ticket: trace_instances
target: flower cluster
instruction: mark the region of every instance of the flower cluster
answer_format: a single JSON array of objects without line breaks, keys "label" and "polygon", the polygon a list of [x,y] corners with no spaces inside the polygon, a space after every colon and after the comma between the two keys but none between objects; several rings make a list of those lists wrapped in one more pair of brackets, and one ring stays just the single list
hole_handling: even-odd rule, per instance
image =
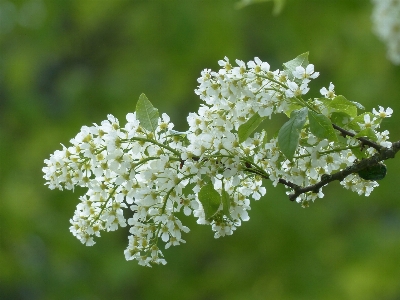
[{"label": "flower cluster", "polygon": [[[322,177],[344,169],[358,159],[376,154],[376,148],[365,148],[356,135],[368,137],[381,147],[391,147],[387,131],[377,132],[381,120],[393,114],[390,108],[357,115],[358,104],[335,94],[334,85],[321,89],[322,98],[303,100],[309,89],[309,82],[319,76],[305,54],[285,64],[283,70],[270,70],[270,65],[257,58],[247,64],[237,59],[234,67],[228,58],[219,61],[220,69],[217,73],[208,69],[202,71],[195,92],[203,102],[196,113],[190,113],[187,119],[189,128],[186,132],[176,132],[166,113],[161,116],[144,95],[140,97],[136,111],[127,115],[127,123],[123,126],[111,115],[99,125],[83,126],[68,148],[64,146],[45,160],[44,176],[50,189],[72,189],[76,186],[87,187],[87,193],[81,198],[71,222],[70,231],[83,243],[89,246],[94,244],[93,236],[100,236],[100,231],[113,231],[121,227],[130,226],[129,244],[124,254],[127,260],[137,260],[140,265],[166,264],[158,242],[165,242],[165,248],[183,243],[182,232],[190,231],[179,218],[180,213],[196,216],[197,223],[210,225],[216,238],[231,234],[242,222],[249,220],[250,199],[259,200],[266,192],[262,179],[270,179],[274,185],[285,183],[289,194],[294,186],[304,187],[317,183]],[[259,130],[252,134],[262,122],[276,113],[283,113],[291,117],[276,136],[268,139],[266,130]],[[353,173],[341,182],[344,187],[368,196],[377,185],[376,181],[366,180]],[[303,193],[295,199],[304,206],[324,194],[320,191]],[[334,120],[351,134],[338,138],[329,120]]]},{"label": "flower cluster", "polygon": [[[43,170],[50,189],[73,189],[74,185],[88,188],[86,195],[81,198],[71,222],[70,231],[83,243],[89,246],[94,244],[93,236],[100,236],[101,230],[113,231],[120,227],[131,226],[130,231],[132,235],[129,239],[129,245],[125,252],[126,259],[137,259],[140,264],[147,265],[151,262],[156,263],[165,263],[155,241],[160,237],[168,245],[176,245],[182,242],[181,231],[187,232],[188,230],[175,215],[183,206],[182,188],[186,185],[184,176],[179,172],[180,166],[179,153],[165,145],[175,143],[176,149],[182,145],[170,135],[173,125],[165,113],[158,121],[158,126],[155,132],[148,132],[140,125],[135,113],[128,113],[126,126],[121,127],[118,120],[111,115],[99,125],[95,124],[91,127],[83,126],[77,136],[71,140],[72,146],[55,152],[46,162],[47,166]],[[123,210],[130,208],[130,218],[126,219]],[[140,255],[144,250],[149,256]]]},{"label": "flower cluster", "polygon": [[387,45],[388,51],[388,58],[395,64],[400,64],[400,0],[372,0],[374,7],[372,15],[372,19],[374,26],[374,30],[383,42]]}]

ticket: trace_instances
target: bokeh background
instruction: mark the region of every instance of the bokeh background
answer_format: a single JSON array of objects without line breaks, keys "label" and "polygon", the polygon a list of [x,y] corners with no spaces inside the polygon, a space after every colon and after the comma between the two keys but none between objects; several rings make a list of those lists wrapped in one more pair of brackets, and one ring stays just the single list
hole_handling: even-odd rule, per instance
[{"label": "bokeh background", "polygon": [[[393,141],[400,139],[400,68],[387,61],[385,47],[373,33],[370,19],[372,4],[365,0],[288,0],[281,14],[274,16],[271,2],[253,5],[240,10],[234,8],[235,0],[56,0],[0,0],[0,299],[77,299],[81,300],[118,299],[375,299],[391,300],[400,299],[400,158],[388,161],[388,175],[370,197],[362,197],[343,189],[336,182],[324,189],[326,196],[305,209],[289,201],[282,186],[275,188],[266,181],[267,195],[258,202],[253,202],[250,218],[231,236],[215,240],[210,227],[197,225],[193,217],[181,217],[192,230],[183,237],[188,243],[164,251],[168,265],[147,268],[125,261],[123,251],[127,244],[127,229],[103,234],[94,247],[85,247],[69,233],[69,220],[83,191],[51,191],[46,188],[42,174],[43,160],[73,137],[82,126],[102,122],[110,112],[124,123],[126,113],[134,110],[139,95],[144,92],[159,110],[170,115],[178,130],[185,130],[187,113],[198,109],[200,101],[193,91],[201,70],[207,68],[218,69],[217,61],[225,56],[246,61],[256,56],[270,63],[273,69],[304,52],[310,51],[310,61],[322,75],[312,83],[310,96],[317,96],[320,88],[334,82],[337,93],[364,104],[368,111],[379,105],[394,108],[394,116],[383,123],[383,127],[390,130]],[[283,119],[275,118],[267,126],[272,135],[282,124]]]}]

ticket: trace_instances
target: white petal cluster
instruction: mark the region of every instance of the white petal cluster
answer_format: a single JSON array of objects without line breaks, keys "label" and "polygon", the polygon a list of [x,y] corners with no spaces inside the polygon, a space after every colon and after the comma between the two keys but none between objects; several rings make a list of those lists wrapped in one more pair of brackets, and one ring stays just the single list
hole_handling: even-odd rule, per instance
[{"label": "white petal cluster", "polygon": [[[299,106],[300,97],[309,91],[308,83],[319,76],[312,65],[298,66],[291,71],[287,69],[271,71],[269,64],[257,58],[247,64],[237,59],[234,67],[226,57],[218,62],[221,68],[217,73],[208,69],[202,71],[195,92],[203,102],[196,113],[190,113],[187,118],[189,129],[184,133],[175,132],[168,116],[164,114],[158,120],[158,125],[154,132],[149,131],[141,125],[136,113],[128,113],[126,126],[121,126],[116,118],[111,115],[99,125],[83,126],[68,148],[64,146],[45,160],[44,176],[50,189],[72,189],[76,186],[87,188],[86,194],[82,196],[71,221],[70,231],[83,243],[89,246],[94,244],[93,236],[100,236],[100,231],[112,231],[128,225],[130,234],[127,248],[124,253],[127,260],[137,260],[140,265],[166,264],[158,244],[163,241],[166,248],[184,243],[181,233],[190,231],[178,217],[180,212],[197,217],[197,223],[210,225],[216,238],[231,234],[244,221],[249,221],[250,199],[258,200],[267,193],[261,179],[270,179],[275,187],[282,180],[301,187],[312,185],[320,181],[323,175],[333,173],[353,164],[356,158],[351,150],[361,145],[357,139],[348,137],[343,145],[314,136],[307,125],[300,131],[300,142],[293,159],[289,161],[281,151],[276,136],[268,140],[266,131],[262,130],[243,140],[239,138],[239,127],[253,117],[270,117],[276,113],[288,114]],[[390,147],[387,130],[381,133],[376,131],[382,118],[391,116],[393,110],[380,107],[367,115],[358,123],[360,130],[368,127],[374,130],[378,143],[385,147]],[[377,183],[352,175],[342,182],[343,186],[360,194],[369,195]],[[211,217],[208,204],[199,196],[203,187],[210,184],[223,200]],[[308,105],[318,108],[328,116],[332,112],[323,109],[323,104],[335,97],[334,86],[331,82],[329,89],[321,88],[321,94],[326,98],[310,100]],[[304,206],[324,194],[320,191],[301,194],[296,200]],[[377,150],[370,148],[368,153],[372,155]]]},{"label": "white petal cluster", "polygon": [[371,0],[374,5],[372,16],[373,23],[375,32],[379,37],[387,46],[387,54],[389,59],[395,64],[400,64],[400,0]]},{"label": "white petal cluster", "polygon": [[[191,143],[187,149],[191,155],[205,156],[214,155],[220,153],[237,157],[251,157],[253,163],[266,172],[275,186],[282,179],[301,186],[313,185],[321,180],[322,175],[333,173],[353,164],[357,159],[350,149],[360,146],[356,139],[348,137],[346,141],[347,147],[342,150],[333,142],[329,142],[325,139],[318,139],[305,127],[301,132],[301,142],[295,153],[295,161],[288,160],[279,149],[277,138],[273,138],[268,142],[264,142],[266,135],[265,131],[248,139],[245,143],[238,145],[237,128],[257,113],[262,117],[270,117],[275,113],[289,113],[296,97],[308,93],[310,80],[318,77],[319,73],[314,71],[312,63],[305,67],[299,66],[290,74],[285,70],[270,71],[270,65],[257,58],[246,64],[242,61],[236,60],[237,67],[230,64],[229,59],[225,58],[218,63],[222,67],[217,73],[210,70],[204,70],[198,80],[199,86],[195,91],[205,103],[199,110],[197,114],[192,114],[187,118],[190,126],[188,138]],[[379,115],[370,120],[370,115],[366,114],[360,128],[370,127],[375,131],[379,126],[380,120],[383,116],[383,108],[380,108]],[[309,202],[324,196],[321,188],[318,193],[304,193],[295,200],[306,207]],[[368,196],[377,183],[372,184],[372,188],[364,188],[372,183],[362,179],[355,175],[357,179],[357,192]],[[321,93],[329,102],[336,96],[334,92],[334,85],[330,83],[329,89],[322,88]],[[375,132],[378,138],[378,143],[385,147],[390,147],[391,143],[387,141],[388,135]],[[385,113],[385,117],[389,117],[392,111],[389,107]],[[320,103],[318,99],[311,100],[317,107]],[[377,150],[370,148],[369,154],[374,154]],[[242,185],[245,181],[241,179],[235,181]],[[236,169],[236,165],[229,168]],[[236,173],[242,178],[242,174]],[[293,191],[288,190],[288,194]]]},{"label": "white petal cluster", "polygon": [[[170,245],[176,245],[183,241],[180,233],[189,231],[174,214],[184,206],[180,203],[188,200],[181,192],[187,182],[180,170],[180,159],[174,149],[162,146],[174,143],[177,149],[182,146],[171,133],[173,126],[166,114],[159,118],[157,130],[153,133],[148,132],[140,126],[135,113],[128,113],[126,126],[121,127],[117,119],[111,115],[99,125],[95,124],[90,127],[84,126],[75,138],[71,140],[72,146],[56,152],[45,162],[47,166],[42,169],[50,189],[72,189],[76,186],[86,187],[89,191],[81,198],[71,222],[70,231],[85,245],[94,245],[93,236],[100,236],[101,231],[113,231],[120,227],[131,226],[130,231],[129,245],[125,253],[126,259],[137,259],[140,264],[147,265],[151,263],[166,263],[156,244],[158,238]],[[127,219],[123,212],[131,216]],[[186,205],[191,208],[190,201]]]}]

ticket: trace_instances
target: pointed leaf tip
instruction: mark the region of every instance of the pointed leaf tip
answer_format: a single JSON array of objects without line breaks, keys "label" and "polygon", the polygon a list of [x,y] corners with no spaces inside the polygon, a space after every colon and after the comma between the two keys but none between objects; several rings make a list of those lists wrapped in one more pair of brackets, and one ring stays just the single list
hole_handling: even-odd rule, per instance
[{"label": "pointed leaf tip", "polygon": [[330,120],[326,116],[322,114],[318,114],[312,111],[308,111],[308,115],[310,127],[310,131],[317,137],[321,139],[328,139],[329,141],[333,141],[337,142],[338,140],[334,129]]},{"label": "pointed leaf tip", "polygon": [[238,130],[239,142],[241,143],[245,141],[253,132],[253,131],[257,129],[260,124],[262,123],[265,118],[266,117],[260,117],[258,113],[256,113],[245,123],[241,124]]},{"label": "pointed leaf tip", "polygon": [[295,152],[299,143],[300,132],[304,125],[305,124],[308,110],[306,107],[292,112],[290,120],[283,125],[279,131],[278,136],[278,141],[279,147],[283,154],[290,160],[292,160]]},{"label": "pointed leaf tip", "polygon": [[140,124],[143,128],[149,131],[154,132],[156,129],[158,125],[159,112],[158,111],[152,104],[148,99],[144,93],[143,92],[140,96],[136,106],[136,114]]},{"label": "pointed leaf tip", "polygon": [[210,181],[209,183],[203,186],[200,190],[198,194],[198,198],[202,205],[204,210],[205,216],[205,217],[208,221],[211,218],[217,213],[221,203],[221,197],[219,193],[215,190],[213,185]]},{"label": "pointed leaf tip", "polygon": [[300,66],[305,67],[309,64],[308,58],[309,52],[306,52],[289,61],[283,64],[284,70],[289,79],[291,79],[292,80],[294,76],[293,76],[292,72],[296,70],[296,67]]}]

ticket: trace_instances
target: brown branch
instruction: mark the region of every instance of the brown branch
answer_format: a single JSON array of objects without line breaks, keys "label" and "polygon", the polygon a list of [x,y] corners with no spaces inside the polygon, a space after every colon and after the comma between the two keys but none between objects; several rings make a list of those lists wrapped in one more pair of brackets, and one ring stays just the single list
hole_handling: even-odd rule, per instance
[{"label": "brown branch", "polygon": [[[362,137],[357,137],[358,140],[361,141],[362,145],[366,145],[371,147],[375,149],[379,152],[381,152],[384,147],[366,138]],[[349,136],[354,137],[355,135],[355,134],[347,130],[342,128],[337,125],[332,123],[333,128],[341,132],[341,133],[344,137]]]},{"label": "brown branch", "polygon": [[[358,140],[364,145],[370,146],[379,152],[368,159],[364,159],[336,173],[329,175],[323,175],[320,181],[313,185],[303,187],[279,177],[278,182],[294,190],[294,192],[288,196],[291,201],[293,201],[300,195],[304,193],[311,192],[318,193],[319,189],[331,182],[336,180],[341,181],[351,174],[356,173],[368,167],[375,165],[379,162],[395,157],[396,153],[400,150],[400,140],[396,142],[392,143],[392,147],[386,148],[374,142],[362,137],[357,137]],[[244,166],[245,171],[258,175],[266,179],[270,179],[268,175],[253,169],[251,165],[246,162]],[[344,137],[349,136],[354,137],[355,134],[334,124],[332,124],[335,129],[341,132]],[[182,168],[186,160],[180,160],[180,168]],[[195,156],[191,158],[195,161],[199,161],[201,159]]]},{"label": "brown branch", "polygon": [[278,182],[287,186],[295,190],[301,189],[301,186],[298,185],[286,180],[282,178],[281,179],[280,177]]},{"label": "brown branch", "polygon": [[323,176],[323,179],[316,184],[304,187],[300,187],[284,180],[279,179],[279,182],[294,189],[294,193],[289,195],[289,200],[293,201],[300,195],[307,192],[313,192],[317,193],[320,188],[329,183],[336,180],[342,181],[346,177],[351,174],[359,172],[367,167],[372,166],[378,163],[378,162],[392,158],[394,158],[396,154],[400,149],[400,141],[398,141],[393,143],[391,148],[387,148],[381,147],[380,153],[378,153],[367,159],[361,160],[361,161],[338,172],[330,175]]}]

